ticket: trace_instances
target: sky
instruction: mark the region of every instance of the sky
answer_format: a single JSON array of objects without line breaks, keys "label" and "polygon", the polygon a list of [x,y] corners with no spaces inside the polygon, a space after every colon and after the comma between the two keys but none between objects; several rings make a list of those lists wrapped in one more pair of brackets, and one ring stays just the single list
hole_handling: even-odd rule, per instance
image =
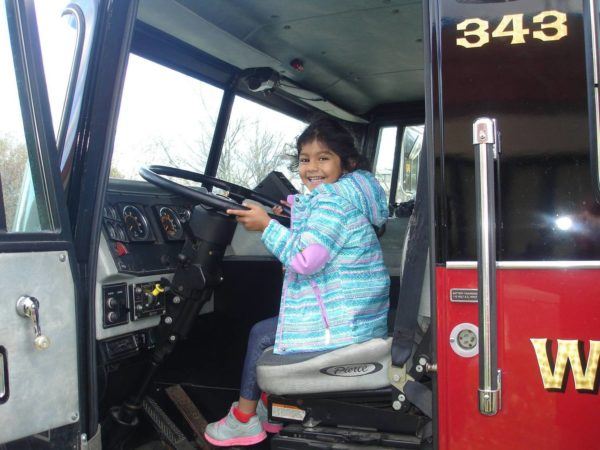
[{"label": "sky", "polygon": [[[66,24],[66,19],[61,17],[61,11],[67,2],[63,0],[34,0],[38,21],[38,26],[41,38],[42,51],[44,56],[44,69],[47,82],[53,119],[56,128],[61,113],[75,41],[75,30]],[[22,122],[18,97],[15,87],[16,83],[12,56],[8,34],[5,5],[4,1],[0,11],[0,66],[10,70],[0,70],[0,133],[0,137],[8,135],[19,140],[23,140]]]}]

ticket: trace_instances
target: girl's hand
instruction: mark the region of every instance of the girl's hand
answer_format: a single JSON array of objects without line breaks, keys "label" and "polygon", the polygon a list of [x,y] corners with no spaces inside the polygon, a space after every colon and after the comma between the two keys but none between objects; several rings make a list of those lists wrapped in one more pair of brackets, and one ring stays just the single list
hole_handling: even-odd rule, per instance
[{"label": "girl's hand", "polygon": [[227,209],[227,214],[236,216],[236,221],[241,224],[249,231],[258,231],[262,232],[268,225],[270,220],[271,220],[267,213],[260,206],[250,203],[243,203],[249,210],[235,210]]},{"label": "girl's hand", "polygon": [[[272,207],[272,211],[277,215],[286,216],[288,215],[283,212],[283,207],[278,205]],[[289,207],[287,208],[291,208],[292,205],[286,201],[284,200],[280,200],[280,203],[283,205]]]}]

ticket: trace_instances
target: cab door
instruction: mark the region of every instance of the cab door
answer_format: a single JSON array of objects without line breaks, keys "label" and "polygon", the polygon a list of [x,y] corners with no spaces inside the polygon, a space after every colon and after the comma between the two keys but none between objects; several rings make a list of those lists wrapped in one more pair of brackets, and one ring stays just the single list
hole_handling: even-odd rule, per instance
[{"label": "cab door", "polygon": [[429,13],[433,61],[431,98],[436,158],[436,298],[438,386],[438,448],[443,449],[591,449],[598,448],[600,399],[598,392],[598,361],[600,354],[600,284],[600,206],[598,194],[595,87],[591,44],[593,37],[588,1],[509,1],[441,0],[434,2]]},{"label": "cab door", "polygon": [[78,351],[77,342],[78,324],[71,235],[58,170],[57,154],[44,79],[33,5],[31,1],[1,0],[0,7],[0,135],[0,422],[0,444],[35,435],[40,446],[47,442],[55,448],[74,448],[78,439],[80,418]]}]

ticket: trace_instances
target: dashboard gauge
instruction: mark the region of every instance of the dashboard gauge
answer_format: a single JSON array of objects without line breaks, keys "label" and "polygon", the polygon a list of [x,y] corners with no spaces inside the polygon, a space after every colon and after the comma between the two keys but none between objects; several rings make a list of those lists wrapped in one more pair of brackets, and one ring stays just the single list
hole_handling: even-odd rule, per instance
[{"label": "dashboard gauge", "polygon": [[116,240],[119,240],[123,242],[127,242],[127,236],[122,224],[118,223],[115,226]]},{"label": "dashboard gauge", "polygon": [[160,207],[159,214],[161,226],[166,235],[168,239],[181,239],[183,235],[183,231],[182,226],[177,214],[169,207]]},{"label": "dashboard gauge", "polygon": [[178,212],[179,217],[181,221],[181,222],[185,223],[189,221],[191,217],[191,213],[189,209],[185,208],[180,208]]},{"label": "dashboard gauge", "polygon": [[106,205],[103,209],[103,213],[104,217],[115,220],[117,219],[117,215],[116,211],[114,207],[110,205]]},{"label": "dashboard gauge", "polygon": [[117,239],[117,236],[114,225],[111,223],[107,221],[105,223],[105,227],[110,239],[115,240]]},{"label": "dashboard gauge", "polygon": [[123,208],[123,218],[127,232],[132,240],[146,240],[149,235],[149,228],[147,219],[137,207],[130,205],[128,205]]}]

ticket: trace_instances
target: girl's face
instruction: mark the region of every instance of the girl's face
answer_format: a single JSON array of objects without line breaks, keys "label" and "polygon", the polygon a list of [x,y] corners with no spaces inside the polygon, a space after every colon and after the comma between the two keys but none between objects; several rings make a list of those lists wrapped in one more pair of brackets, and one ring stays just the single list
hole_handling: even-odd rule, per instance
[{"label": "girl's face", "polygon": [[311,191],[317,186],[324,183],[328,184],[336,182],[343,175],[342,163],[340,157],[326,146],[317,140],[312,141],[303,145],[299,157],[299,175],[304,185]]}]

